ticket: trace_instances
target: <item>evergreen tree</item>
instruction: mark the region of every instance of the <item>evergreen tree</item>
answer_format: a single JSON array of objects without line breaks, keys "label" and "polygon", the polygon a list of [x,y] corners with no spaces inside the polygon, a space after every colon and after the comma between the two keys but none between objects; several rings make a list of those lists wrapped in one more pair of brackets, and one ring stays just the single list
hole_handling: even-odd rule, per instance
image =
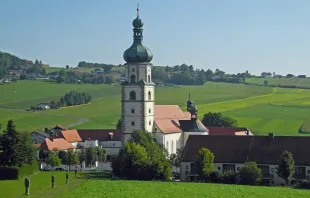
[{"label": "evergreen tree", "polygon": [[9,120],[7,126],[7,128],[2,136],[2,141],[1,139],[2,145],[2,151],[0,154],[1,165],[12,166],[17,166],[21,165],[21,157],[19,153],[19,145],[20,141],[19,139],[19,135],[15,128],[15,126],[13,120]]},{"label": "evergreen tree", "polygon": [[287,185],[290,183],[295,172],[295,164],[292,153],[291,153],[286,150],[285,150],[280,157],[278,164],[277,170],[277,174],[282,178],[285,180]]}]

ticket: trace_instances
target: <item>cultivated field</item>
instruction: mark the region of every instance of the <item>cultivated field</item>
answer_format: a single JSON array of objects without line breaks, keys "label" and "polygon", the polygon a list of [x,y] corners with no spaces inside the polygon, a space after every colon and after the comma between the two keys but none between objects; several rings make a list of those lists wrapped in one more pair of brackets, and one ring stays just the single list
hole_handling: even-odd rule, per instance
[{"label": "cultivated field", "polygon": [[[115,124],[120,117],[121,97],[120,93],[121,89],[119,85],[106,85],[84,84],[80,85],[68,84],[60,84],[48,82],[36,81],[20,81],[7,85],[0,85],[0,123],[5,124],[8,119],[14,119],[19,130],[26,130],[31,131],[38,128],[52,127],[56,124],[77,128],[115,128]],[[310,90],[302,89],[293,89],[275,88],[260,86],[252,86],[240,84],[218,83],[212,83],[208,82],[203,86],[186,86],[164,87],[156,87],[156,104],[178,104],[185,110],[185,104],[188,99],[188,93],[191,93],[191,98],[198,107],[200,119],[206,113],[211,111],[221,112],[225,115],[230,116],[238,120],[239,125],[247,127],[256,134],[266,134],[273,131],[277,135],[300,135],[299,131],[306,132],[310,132]],[[35,113],[24,111],[31,105],[58,99],[69,90],[85,91],[90,93],[94,98],[91,104],[77,107],[62,108],[57,110],[40,111]]]},{"label": "cultivated field", "polygon": [[279,86],[277,85],[295,86],[306,87],[310,88],[310,78],[246,78],[246,82],[256,84],[263,85],[265,80],[269,81],[268,82],[268,85],[274,85]]}]

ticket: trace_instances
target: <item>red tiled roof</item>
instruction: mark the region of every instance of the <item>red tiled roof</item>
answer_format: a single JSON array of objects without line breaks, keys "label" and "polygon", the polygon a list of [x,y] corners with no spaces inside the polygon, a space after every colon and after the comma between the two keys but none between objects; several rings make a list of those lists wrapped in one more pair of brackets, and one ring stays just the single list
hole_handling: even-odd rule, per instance
[{"label": "red tiled roof", "polygon": [[209,131],[209,135],[240,135],[245,134],[246,136],[246,131],[250,132],[249,133],[249,135],[253,135],[250,131],[250,130],[244,127],[207,127]]},{"label": "red tiled roof", "polygon": [[62,138],[63,138],[67,141],[71,143],[74,142],[81,142],[82,140],[77,131],[78,130],[63,130],[59,133],[59,137]]},{"label": "red tiled roof", "polygon": [[58,150],[63,150],[74,149],[75,147],[70,143],[64,139],[62,138],[56,138],[52,140],[48,139],[47,137],[44,142],[41,145],[42,148],[49,151]]},{"label": "red tiled roof", "polygon": [[114,129],[78,129],[77,131],[79,135],[83,141],[88,140],[94,140],[105,141],[109,140],[110,133],[113,133],[113,139],[111,140],[117,141],[121,141],[121,134],[120,130]]},{"label": "red tiled roof", "polygon": [[190,119],[190,115],[189,112],[183,112],[181,108],[177,105],[155,105],[155,123],[160,130],[164,133],[182,132],[180,125],[179,120],[186,120]]}]

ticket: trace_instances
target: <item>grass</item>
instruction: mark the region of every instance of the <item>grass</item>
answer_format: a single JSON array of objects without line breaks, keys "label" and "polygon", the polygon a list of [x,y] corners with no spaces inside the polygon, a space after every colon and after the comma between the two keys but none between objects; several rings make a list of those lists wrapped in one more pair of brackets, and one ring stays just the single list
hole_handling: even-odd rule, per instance
[{"label": "grass", "polygon": [[152,198],[158,197],[177,198],[185,198],[192,197],[190,198],[214,197],[229,198],[252,197],[250,198],[261,197],[271,198],[275,197],[290,198],[297,197],[301,198],[310,196],[310,191],[276,187],[261,187],[217,184],[195,183],[169,182],[157,182],[135,181],[126,181],[104,180],[89,180],[72,191],[66,191],[56,196],[61,198],[86,197],[101,197],[110,198],[119,197]]},{"label": "grass", "polygon": [[[59,84],[51,82],[35,81],[17,81],[19,82],[0,86],[0,107],[0,124],[5,125],[8,119],[15,119],[18,129],[32,131],[38,128],[42,129],[59,124],[76,128],[87,128],[91,129],[100,128],[115,128],[115,125],[121,114],[121,88],[119,84],[111,85],[104,85],[84,84],[80,85],[72,84]],[[156,87],[155,92],[156,104],[176,104],[185,110],[185,103],[188,99],[188,93],[191,93],[191,98],[198,107],[200,119],[206,112],[221,112],[225,115],[236,118],[240,126],[247,126],[253,133],[263,135],[269,132],[274,132],[278,135],[303,135],[297,132],[310,133],[310,121],[309,117],[310,109],[310,90],[302,89],[273,88],[262,86],[256,86],[240,84],[218,83],[212,83],[208,82],[203,86],[186,86],[164,87]],[[69,90],[85,91],[91,94],[94,98],[91,104],[77,107],[63,108],[56,110],[41,111],[37,113],[27,112],[23,110],[32,105],[53,100],[57,100]]]},{"label": "grass", "polygon": [[[280,197],[284,198],[297,197],[310,197],[310,191],[295,189],[284,187],[261,187],[253,186],[231,185],[220,184],[198,183],[169,182],[145,181],[137,181],[115,180],[104,179],[100,172],[92,173],[80,174],[78,178],[74,178],[74,173],[69,173],[69,183],[65,185],[65,172],[54,172],[55,178],[55,188],[51,189],[51,172],[38,172],[35,174],[30,176],[30,197],[54,197],[65,198],[82,197],[103,197],[107,198],[111,197],[135,197],[140,198],[149,197],[147,198],[164,197],[171,198],[176,197],[181,198],[194,197],[227,197],[231,198],[238,197],[267,197]],[[6,181],[0,181],[0,197],[26,197],[24,194],[25,190],[23,180],[8,180]]]},{"label": "grass", "polygon": [[268,85],[293,85],[303,87],[310,87],[310,78],[248,78],[247,77],[246,82],[250,83],[263,85],[265,80],[269,81],[268,82]]},{"label": "grass", "polygon": [[[65,172],[54,172],[55,180],[55,187],[53,190],[51,187],[51,178],[52,172],[38,172],[30,176],[30,197],[53,197],[61,193],[66,190],[69,190],[75,188],[86,180],[79,179],[74,179],[74,173],[69,173],[69,184],[65,184]],[[0,181],[0,197],[27,197],[24,195],[25,191],[24,184],[24,180],[22,179],[20,180],[10,180]]]}]

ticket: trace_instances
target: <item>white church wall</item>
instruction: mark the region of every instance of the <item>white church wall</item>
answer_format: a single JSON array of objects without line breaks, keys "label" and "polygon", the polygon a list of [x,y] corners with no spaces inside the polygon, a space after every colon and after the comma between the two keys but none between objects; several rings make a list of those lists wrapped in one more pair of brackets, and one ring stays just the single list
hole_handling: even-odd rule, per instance
[{"label": "white church wall", "polygon": [[182,133],[180,132],[178,133],[176,133],[164,134],[164,142],[165,147],[167,150],[170,156],[172,153],[176,153],[176,150],[182,146],[183,146],[182,143]]},{"label": "white church wall", "polygon": [[[145,117],[144,118],[144,122],[145,130],[152,132],[154,121],[154,114],[155,116],[154,107],[155,103],[154,102],[154,86],[145,86],[144,89],[144,100],[145,98],[144,107],[144,112],[143,112]],[[149,98],[149,91],[151,94],[151,98]]]}]

